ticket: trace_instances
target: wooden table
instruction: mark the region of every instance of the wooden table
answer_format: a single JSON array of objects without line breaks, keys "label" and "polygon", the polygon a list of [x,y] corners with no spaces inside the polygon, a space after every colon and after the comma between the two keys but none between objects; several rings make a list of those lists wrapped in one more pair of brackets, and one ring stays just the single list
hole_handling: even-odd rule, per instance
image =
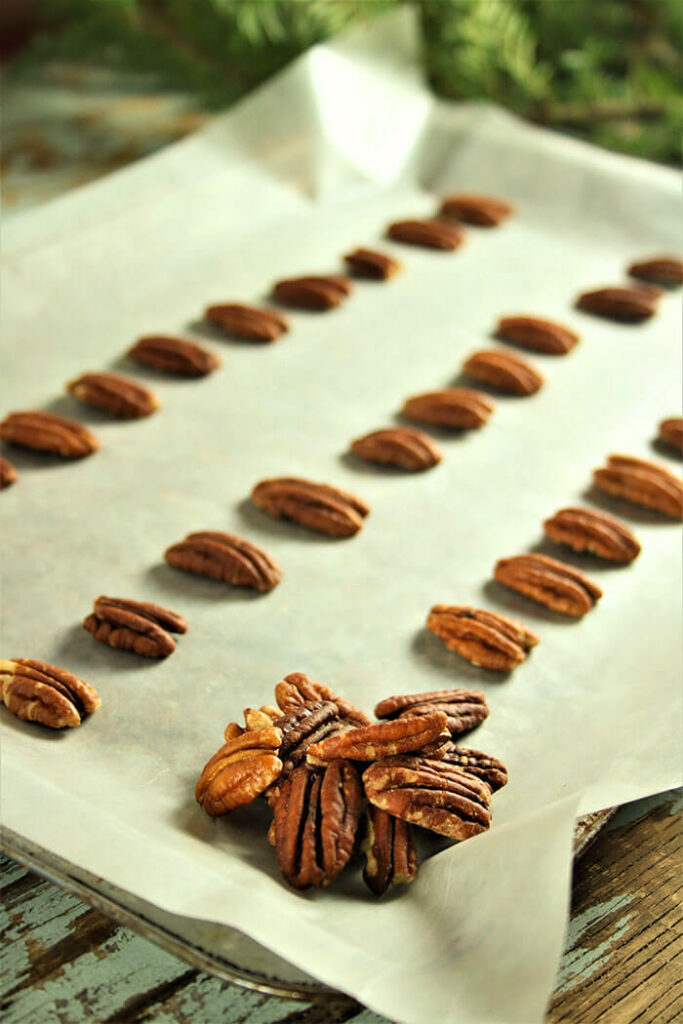
[{"label": "wooden table", "polygon": [[[87,1020],[103,1024],[218,1024],[387,1024],[379,1017],[342,996],[336,1005],[312,1006],[248,992],[196,970],[12,861],[0,858],[0,1010],[4,1024],[76,1024]],[[571,920],[555,993],[547,1017],[548,1024],[670,1024],[683,1020],[683,943],[680,902],[683,792],[675,791],[623,807],[577,863],[574,873]]]}]

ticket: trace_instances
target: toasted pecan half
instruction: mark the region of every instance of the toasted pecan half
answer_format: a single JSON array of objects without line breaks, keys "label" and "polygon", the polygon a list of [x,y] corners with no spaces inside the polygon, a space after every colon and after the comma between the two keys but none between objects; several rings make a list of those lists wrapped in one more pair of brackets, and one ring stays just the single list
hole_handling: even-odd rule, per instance
[{"label": "toasted pecan half", "polygon": [[16,658],[7,660],[0,660],[0,697],[9,711],[22,720],[36,722],[55,729],[79,726],[84,715],[92,713],[102,705],[96,690],[80,678],[65,670],[34,659]]},{"label": "toasted pecan half", "polygon": [[355,495],[340,490],[329,485],[296,478],[281,477],[262,481],[255,486],[251,494],[252,502],[273,517],[292,520],[311,530],[337,537],[351,537],[363,527],[363,518],[369,514],[370,507]]},{"label": "toasted pecan half", "polygon": [[408,428],[397,427],[377,430],[353,441],[350,447],[353,454],[369,462],[392,466],[413,472],[422,471],[432,468],[441,461],[441,454],[435,443],[423,432]]},{"label": "toasted pecan half", "polygon": [[264,592],[272,590],[282,580],[282,572],[278,564],[265,550],[245,539],[219,531],[200,531],[189,535],[182,541],[167,548],[164,558],[174,567],[199,574],[235,586],[245,586]]},{"label": "toasted pecan half", "polygon": [[494,410],[494,404],[487,396],[478,391],[466,388],[448,388],[438,391],[425,393],[410,397],[406,400],[402,409],[402,415],[413,420],[449,429],[475,429],[484,425]]},{"label": "toasted pecan half", "polygon": [[509,671],[524,661],[529,650],[539,642],[537,635],[515,620],[486,610],[463,606],[438,604],[432,607],[427,620],[427,628],[440,638],[446,646],[476,666],[501,671]]},{"label": "toasted pecan half", "polygon": [[494,197],[476,194],[456,194],[444,198],[439,211],[439,215],[453,218],[464,223],[482,227],[497,227],[515,212],[515,206],[504,200]]},{"label": "toasted pecan half", "polygon": [[435,218],[423,220],[405,220],[392,223],[388,228],[387,233],[388,237],[394,240],[417,246],[447,251],[452,251],[459,247],[464,241],[464,234],[456,225]]},{"label": "toasted pecan half", "polygon": [[624,524],[604,513],[582,508],[566,508],[560,510],[544,522],[544,529],[547,536],[556,543],[565,545],[579,552],[588,552],[606,560],[623,563],[630,563],[639,555],[641,546],[633,534]]},{"label": "toasted pecan half", "polygon": [[95,435],[79,422],[40,410],[10,413],[0,425],[0,439],[31,449],[56,455],[66,458],[79,458],[92,454],[100,448],[99,442]]},{"label": "toasted pecan half", "polygon": [[606,466],[593,471],[593,480],[598,489],[634,504],[655,510],[674,519],[683,519],[683,481],[663,467],[645,460],[623,455],[609,455]]},{"label": "toasted pecan half", "polygon": [[498,582],[557,612],[574,617],[580,617],[590,611],[602,594],[602,590],[584,574],[563,562],[538,554],[525,554],[499,560],[495,567],[494,575]]}]

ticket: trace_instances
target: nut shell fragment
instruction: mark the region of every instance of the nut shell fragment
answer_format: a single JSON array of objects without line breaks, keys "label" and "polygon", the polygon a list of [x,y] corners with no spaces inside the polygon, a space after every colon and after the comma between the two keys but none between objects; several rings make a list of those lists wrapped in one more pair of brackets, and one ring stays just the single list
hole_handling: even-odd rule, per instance
[{"label": "nut shell fragment", "polygon": [[200,574],[231,585],[249,587],[261,592],[271,591],[282,580],[281,568],[266,551],[251,542],[236,536],[218,531],[200,531],[189,535],[182,541],[168,548],[164,556],[167,562],[177,568]]},{"label": "nut shell fragment", "polygon": [[104,410],[119,418],[128,419],[135,419],[149,416],[161,406],[157,396],[147,388],[128,378],[119,375],[107,373],[87,373],[67,384],[67,390],[82,402]]},{"label": "nut shell fragment", "polygon": [[623,499],[631,503],[658,511],[667,516],[679,520],[683,519],[683,482],[663,467],[634,457],[619,455],[610,455],[606,466],[594,471],[593,478],[596,487],[609,494]]},{"label": "nut shell fragment", "polygon": [[220,304],[209,306],[205,312],[205,318],[234,337],[246,340],[264,342],[273,341],[289,330],[289,322],[280,313],[270,309],[239,304]]},{"label": "nut shell fragment", "polygon": [[563,562],[539,554],[527,554],[501,560],[496,564],[494,574],[498,582],[544,605],[554,611],[574,617],[580,617],[587,613],[602,595],[602,590],[584,574]]},{"label": "nut shell fragment", "polygon": [[465,223],[482,227],[496,227],[514,213],[515,207],[506,201],[490,196],[467,194],[459,194],[450,196],[444,198],[439,211],[439,215],[453,218]]},{"label": "nut shell fragment", "polygon": [[363,771],[363,780],[367,797],[372,804],[403,820],[456,840],[464,840],[490,828],[489,805],[492,791],[484,781],[452,764],[428,758],[404,756],[376,761]]},{"label": "nut shell fragment", "polygon": [[368,888],[377,896],[383,895],[391,884],[406,884],[414,880],[417,874],[417,855],[412,827],[407,823],[370,804],[366,810],[366,833],[361,847],[366,859],[362,875]]},{"label": "nut shell fragment", "polygon": [[495,350],[483,350],[473,353],[463,364],[464,373],[504,393],[525,396],[535,394],[543,386],[543,377],[526,361],[507,352]]},{"label": "nut shell fragment", "polygon": [[353,441],[350,450],[357,456],[367,461],[392,466],[411,471],[423,471],[433,467],[441,461],[441,454],[438,448],[427,435],[419,431],[406,428],[389,428],[375,431]]},{"label": "nut shell fragment", "polygon": [[544,522],[544,529],[547,536],[556,543],[566,545],[578,552],[588,552],[606,560],[622,563],[630,563],[639,555],[641,546],[631,531],[624,525],[607,514],[586,509],[576,508],[568,508],[560,510]]},{"label": "nut shell fragment", "polygon": [[34,450],[46,452],[68,458],[80,458],[91,454],[99,449],[99,441],[90,431],[77,421],[42,411],[12,412],[0,425],[0,439]]},{"label": "nut shell fragment", "polygon": [[221,364],[219,357],[196,343],[188,340],[169,336],[147,336],[139,339],[128,352],[128,356],[136,362],[164,372],[186,377],[197,377],[204,376],[217,369]]},{"label": "nut shell fragment", "polygon": [[565,355],[578,343],[579,337],[575,332],[557,322],[529,316],[511,316],[500,318],[496,328],[496,336],[505,341],[535,351],[550,355]]},{"label": "nut shell fragment", "polygon": [[455,225],[439,219],[428,219],[424,220],[405,220],[392,223],[387,230],[388,237],[394,240],[413,245],[447,251],[452,251],[459,247],[464,240],[464,233]]},{"label": "nut shell fragment", "polygon": [[427,619],[427,628],[440,638],[449,650],[453,650],[476,666],[501,671],[509,671],[524,661],[528,651],[539,642],[538,637],[524,626],[512,619],[492,612],[467,606],[453,606],[441,604],[433,606]]},{"label": "nut shell fragment", "polygon": [[355,495],[337,489],[329,485],[316,483],[297,478],[276,478],[262,481],[254,487],[251,496],[253,503],[275,518],[290,519],[309,529],[333,536],[344,537],[354,536],[362,527],[364,518],[370,511],[369,506]]},{"label": "nut shell fragment", "polygon": [[409,419],[450,429],[476,429],[485,424],[494,409],[494,404],[488,397],[480,392],[465,388],[449,388],[438,391],[425,393],[408,398],[403,405],[402,414]]},{"label": "nut shell fragment", "polygon": [[92,713],[101,706],[101,701],[95,689],[68,671],[33,659],[19,658],[0,661],[0,696],[8,710],[22,720],[35,722],[57,729],[80,726],[83,715]]}]

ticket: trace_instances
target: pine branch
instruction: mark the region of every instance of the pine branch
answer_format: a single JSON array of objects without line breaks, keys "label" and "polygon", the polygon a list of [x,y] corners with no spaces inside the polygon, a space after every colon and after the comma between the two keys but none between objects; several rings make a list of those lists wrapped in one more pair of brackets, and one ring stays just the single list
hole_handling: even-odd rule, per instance
[{"label": "pine branch", "polygon": [[665,116],[671,109],[670,104],[649,100],[632,101],[628,100],[608,100],[601,102],[584,104],[578,103],[560,103],[547,106],[537,111],[529,111],[529,116],[537,123],[550,126],[585,127],[616,120],[654,120]]}]

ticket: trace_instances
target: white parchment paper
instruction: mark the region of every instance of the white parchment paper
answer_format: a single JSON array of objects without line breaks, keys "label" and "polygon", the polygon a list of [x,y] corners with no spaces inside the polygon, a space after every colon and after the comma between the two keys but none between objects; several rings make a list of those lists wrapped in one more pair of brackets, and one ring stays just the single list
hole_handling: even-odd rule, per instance
[{"label": "white parchment paper", "polygon": [[[13,450],[21,481],[3,494],[3,650],[67,667],[98,687],[104,707],[78,730],[57,736],[2,715],[3,822],[28,838],[175,914],[236,926],[299,967],[396,1020],[411,1024],[540,1021],[553,984],[566,918],[574,816],[671,787],[680,779],[680,532],[675,523],[600,498],[589,489],[592,469],[612,450],[676,464],[652,446],[658,421],[679,409],[680,303],[666,295],[653,322],[634,328],[592,319],[571,309],[575,294],[619,280],[630,260],[681,247],[677,175],[533,129],[488,106],[437,103],[419,82],[413,16],[405,12],[313,51],[202,133],[104,181],[14,220],[4,236],[3,410],[47,407],[91,423],[103,443],[97,456],[68,465]],[[386,694],[465,686],[485,690],[492,715],[467,741],[506,760],[512,781],[493,799],[493,830],[430,859],[409,891],[376,904],[351,874],[330,892],[297,894],[285,888],[264,835],[265,819],[246,811],[212,821],[193,802],[197,773],[242,707],[271,701],[274,683],[294,669],[307,672],[369,709]],[[341,254],[358,245],[378,245],[389,220],[431,214],[439,194],[455,189],[489,191],[519,203],[519,215],[496,232],[469,230],[466,246],[452,255],[381,243],[404,261],[404,274],[385,285],[359,284],[344,307],[325,315],[292,314],[293,332],[269,347],[212,339],[225,365],[209,379],[187,383],[148,375],[121,358],[135,338],[150,331],[207,335],[198,320],[209,302],[261,300],[277,277],[339,270]],[[344,456],[350,439],[390,423],[407,395],[452,383],[466,354],[488,344],[497,316],[516,312],[552,317],[578,328],[583,340],[567,358],[536,357],[547,386],[530,400],[502,399],[484,430],[441,440],[445,461],[431,473],[406,476],[365,467]],[[570,555],[604,587],[604,599],[582,622],[567,621],[490,583],[495,559],[537,547],[543,519],[561,506],[586,503],[618,511],[640,537],[644,550],[632,567],[616,569]],[[539,632],[542,644],[508,679],[470,667],[423,629],[427,611],[434,602],[468,603],[514,614]],[[365,529],[353,540],[335,541],[268,518],[246,501],[254,482],[272,475],[299,475],[354,490],[373,505]],[[226,529],[265,545],[283,565],[284,581],[271,595],[257,597],[173,570],[162,561],[165,546],[198,529]],[[160,665],[96,644],[79,624],[100,593],[157,601],[185,614],[191,626],[172,657]],[[82,372],[110,367],[144,376],[163,399],[163,410],[145,422],[115,424],[64,395],[64,382]]]}]

